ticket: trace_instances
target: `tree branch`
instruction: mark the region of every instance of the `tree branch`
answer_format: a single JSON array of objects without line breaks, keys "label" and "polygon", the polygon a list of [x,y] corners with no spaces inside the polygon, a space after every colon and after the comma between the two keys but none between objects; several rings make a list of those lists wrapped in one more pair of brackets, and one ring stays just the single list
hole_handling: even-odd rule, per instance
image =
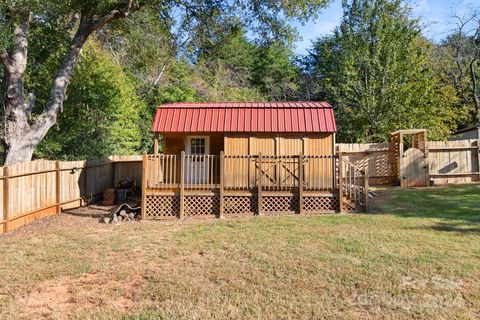
[{"label": "tree branch", "polygon": [[115,9],[111,11],[107,14],[96,21],[92,24],[91,29],[92,32],[96,30],[100,29],[107,24],[113,21],[121,18],[125,18],[133,11],[135,11],[141,9],[141,5],[137,4],[133,0],[129,0],[127,4],[122,8]]},{"label": "tree branch", "polygon": [[5,68],[6,69],[10,72],[11,70],[11,60],[6,49],[1,49],[0,54],[0,60],[2,64]]}]

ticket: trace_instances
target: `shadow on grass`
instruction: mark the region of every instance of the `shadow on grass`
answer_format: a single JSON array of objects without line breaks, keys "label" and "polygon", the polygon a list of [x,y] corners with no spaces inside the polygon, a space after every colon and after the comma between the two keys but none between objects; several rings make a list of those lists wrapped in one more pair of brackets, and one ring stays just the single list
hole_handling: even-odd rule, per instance
[{"label": "shadow on grass", "polygon": [[379,214],[391,214],[407,218],[424,218],[429,219],[442,220],[430,228],[438,231],[468,233],[480,233],[480,184],[472,184],[470,185],[460,185],[444,187],[419,188],[411,189],[387,189],[379,191],[379,201],[373,201],[372,212]]}]

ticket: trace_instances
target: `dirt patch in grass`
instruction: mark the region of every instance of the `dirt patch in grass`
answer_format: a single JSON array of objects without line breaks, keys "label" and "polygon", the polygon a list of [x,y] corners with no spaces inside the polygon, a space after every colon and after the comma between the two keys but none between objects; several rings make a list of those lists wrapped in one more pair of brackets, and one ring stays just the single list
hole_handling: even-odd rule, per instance
[{"label": "dirt patch in grass", "polygon": [[141,285],[143,281],[142,277],[137,275],[129,275],[129,279],[122,281],[113,280],[103,275],[95,274],[85,274],[78,277],[64,276],[58,278],[42,281],[27,291],[25,296],[19,298],[12,304],[12,308],[18,311],[17,316],[21,318],[27,318],[36,319],[44,317],[61,318],[80,312],[85,312],[93,308],[99,308],[110,309],[112,312],[121,314],[127,312],[132,309],[135,303],[134,295],[136,291],[141,289]]}]

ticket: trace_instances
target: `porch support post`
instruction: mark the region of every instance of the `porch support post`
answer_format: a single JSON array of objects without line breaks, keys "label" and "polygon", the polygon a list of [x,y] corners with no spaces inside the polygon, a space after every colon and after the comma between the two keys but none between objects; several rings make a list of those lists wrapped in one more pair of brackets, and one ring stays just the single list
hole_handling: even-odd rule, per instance
[{"label": "porch support post", "polygon": [[146,151],[143,155],[142,164],[142,183],[141,187],[142,193],[141,217],[142,221],[146,219],[146,212],[147,208],[146,207],[147,203],[146,203],[147,183],[147,177],[148,167],[147,169],[148,161],[148,157]]},{"label": "porch support post", "polygon": [[154,136],[154,155],[158,155],[159,144],[158,137],[158,133],[155,133]]},{"label": "porch support post", "polygon": [[303,183],[304,179],[303,160],[303,155],[301,152],[299,155],[299,167],[298,171],[299,173],[298,180],[299,180],[298,184],[299,208],[299,214],[303,214],[304,213],[303,202],[303,188],[304,190]]},{"label": "porch support post", "polygon": [[219,180],[220,178],[219,193],[219,218],[223,218],[224,210],[224,163],[225,159],[223,150],[220,153],[220,175]]},{"label": "porch support post", "polygon": [[341,151],[339,151],[338,154],[338,175],[339,179],[338,184],[338,190],[339,208],[339,212],[342,213],[343,211],[343,201],[344,203],[343,194],[343,155]]},{"label": "porch support post", "polygon": [[257,198],[257,214],[260,215],[261,215],[262,209],[262,201],[261,197],[262,189],[262,156],[261,151],[258,155],[258,160],[257,158],[258,163],[257,174],[257,193],[258,191]]},{"label": "porch support post", "polygon": [[181,159],[180,178],[180,202],[179,219],[183,219],[184,215],[184,208],[185,188],[185,182],[184,184],[185,176],[185,153],[183,150],[181,153]]}]

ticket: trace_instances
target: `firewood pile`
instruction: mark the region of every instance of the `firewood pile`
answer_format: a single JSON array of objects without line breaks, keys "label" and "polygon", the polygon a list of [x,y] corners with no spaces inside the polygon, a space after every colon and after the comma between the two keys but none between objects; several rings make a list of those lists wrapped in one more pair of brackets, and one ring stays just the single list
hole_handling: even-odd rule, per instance
[{"label": "firewood pile", "polygon": [[126,222],[133,221],[141,219],[141,207],[138,203],[132,204],[133,200],[129,198],[130,203],[124,203],[111,210],[108,216],[103,218],[103,223],[111,223]]}]

